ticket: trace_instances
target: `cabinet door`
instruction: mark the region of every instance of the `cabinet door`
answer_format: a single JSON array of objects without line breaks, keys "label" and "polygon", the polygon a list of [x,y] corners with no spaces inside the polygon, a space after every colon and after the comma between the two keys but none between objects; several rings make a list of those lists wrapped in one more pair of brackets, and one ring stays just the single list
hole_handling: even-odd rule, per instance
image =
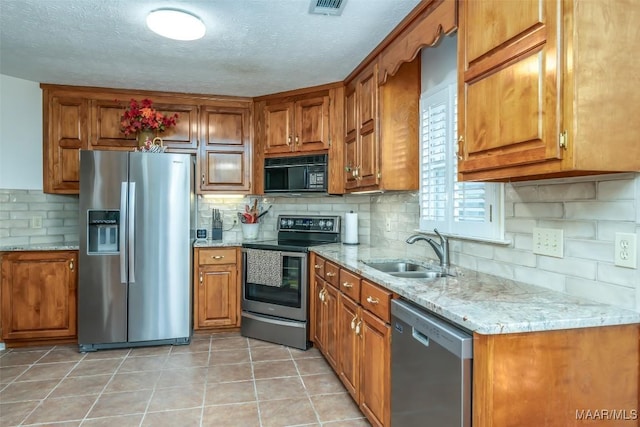
[{"label": "cabinet door", "polygon": [[374,426],[390,426],[390,418],[390,326],[365,310],[361,310],[362,315],[361,336],[361,352],[360,393],[361,402],[360,408]]},{"label": "cabinet door", "polygon": [[325,331],[324,353],[327,360],[334,370],[337,370],[338,358],[338,334],[337,330],[338,308],[338,290],[332,286],[327,284],[325,287],[323,315],[323,326],[326,332]]},{"label": "cabinet door", "polygon": [[337,325],[340,356],[339,359],[337,372],[342,382],[347,390],[355,401],[359,403],[360,361],[360,339],[355,330],[362,328],[358,324],[360,311],[358,305],[352,300],[343,294],[340,294],[338,300],[338,318]]},{"label": "cabinet door", "polygon": [[307,151],[322,150],[328,148],[329,142],[329,96],[322,96],[320,97],[306,99],[295,102],[295,134],[294,138],[295,146],[294,151]]},{"label": "cabinet door", "polygon": [[74,338],[77,333],[76,317],[77,307],[76,298],[77,292],[77,252],[53,251],[51,252],[15,252],[4,256],[2,262],[2,338],[6,340],[42,338]]},{"label": "cabinet door", "polygon": [[250,108],[230,107],[204,107],[201,113],[201,120],[202,140],[198,162],[200,179],[199,192],[220,191],[228,192],[233,191],[246,193],[250,191],[250,174],[251,170],[250,147]]},{"label": "cabinet door", "polygon": [[[460,138],[459,151],[460,159],[458,167],[462,179],[500,179],[509,177],[500,173],[501,168],[539,163],[562,158],[563,152],[559,143],[560,126],[558,112],[559,99],[558,92],[560,70],[562,63],[558,61],[558,30],[559,2],[552,0],[527,0],[520,2],[507,2],[491,0],[462,2],[459,41],[459,71],[458,79],[459,83],[458,122]],[[487,28],[488,21],[496,23]]]},{"label": "cabinet door", "polygon": [[358,79],[356,87],[357,112],[358,141],[357,145],[359,150],[358,156],[357,173],[358,187],[367,187],[377,185],[379,181],[378,177],[379,165],[379,144],[377,120],[378,116],[378,93],[377,64],[366,70]]},{"label": "cabinet door", "polygon": [[294,110],[294,105],[290,102],[282,103],[267,105],[264,110],[264,154],[290,153],[293,149],[293,138],[292,134]]},{"label": "cabinet door", "polygon": [[46,138],[44,142],[44,193],[79,194],[79,149],[87,149],[89,136],[88,115],[88,101],[82,98],[55,96],[44,96],[44,124]]},{"label": "cabinet door", "polygon": [[311,305],[313,308],[311,321],[313,324],[313,341],[315,346],[324,354],[324,349],[326,330],[323,317],[324,307],[324,292],[325,285],[323,280],[316,275],[314,278],[312,288],[312,293],[311,293],[313,301]]},{"label": "cabinet door", "polygon": [[357,118],[356,90],[355,85],[349,85],[345,90],[345,116],[344,120],[345,124],[344,154],[345,162],[345,189],[349,190],[358,187],[358,181],[356,177],[357,171],[356,169],[359,163],[358,155],[359,151],[357,146],[358,142],[358,131],[356,122]]},{"label": "cabinet door", "polygon": [[199,266],[198,279],[196,308],[197,310],[195,329],[217,327],[236,326],[238,318],[237,315],[238,287],[237,276],[237,269],[235,264],[231,265],[205,266]]},{"label": "cabinet door", "polygon": [[[125,103],[121,101],[93,100],[91,109],[92,119],[92,134],[91,147],[97,149],[131,149],[137,147],[136,135],[125,136],[120,130],[120,121],[126,107]],[[153,108],[166,115],[179,114],[176,126],[156,135],[163,140],[163,145],[171,150],[177,149],[181,151],[186,150],[195,152],[197,145],[197,105],[182,105],[153,102]]]}]

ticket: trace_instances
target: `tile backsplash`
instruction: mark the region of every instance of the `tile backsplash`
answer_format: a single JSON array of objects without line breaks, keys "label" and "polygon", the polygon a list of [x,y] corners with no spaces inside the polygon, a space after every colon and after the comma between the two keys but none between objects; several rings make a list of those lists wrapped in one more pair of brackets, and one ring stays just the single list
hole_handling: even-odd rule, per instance
[{"label": "tile backsplash", "polygon": [[[640,270],[614,266],[614,244],[616,232],[640,234],[640,174],[621,174],[596,178],[514,183],[505,184],[505,238],[511,243],[497,244],[451,238],[450,245],[452,264],[498,276],[549,288],[640,312]],[[406,246],[405,239],[419,227],[418,193],[403,194],[388,194],[373,196],[371,200],[371,244],[391,247]],[[564,258],[557,258],[532,254],[533,227],[562,229],[564,233]],[[427,244],[420,242],[416,246],[416,255],[436,260],[435,254]],[[393,228],[388,233],[384,225],[388,217]]]},{"label": "tile backsplash", "polygon": [[[640,312],[640,270],[614,266],[614,241],[616,232],[640,234],[640,174],[620,174],[587,179],[581,178],[549,181],[510,183],[505,185],[505,237],[509,243],[497,244],[451,238],[450,243],[452,264],[498,276],[549,288]],[[406,246],[405,240],[419,228],[419,199],[417,191],[374,195],[356,195],[313,197],[285,197],[257,196],[259,206],[263,209],[272,208],[261,220],[259,239],[276,238],[276,219],[279,214],[322,214],[343,216],[348,211],[358,212],[359,243],[398,248]],[[0,246],[32,244],[74,242],[78,241],[78,197],[46,194],[36,190],[0,190]],[[238,241],[241,237],[241,229],[236,216],[257,197],[228,198],[198,196],[197,227],[211,232],[212,209],[219,209],[223,215],[223,241]],[[534,227],[562,229],[564,234],[564,258],[558,258],[532,254],[532,231]],[[435,260],[435,254],[423,241],[415,245],[416,256]],[[38,220],[42,219],[42,228],[36,228]]]},{"label": "tile backsplash", "polygon": [[38,190],[22,190],[0,189],[0,246],[27,245],[78,242],[78,196],[46,194]]}]

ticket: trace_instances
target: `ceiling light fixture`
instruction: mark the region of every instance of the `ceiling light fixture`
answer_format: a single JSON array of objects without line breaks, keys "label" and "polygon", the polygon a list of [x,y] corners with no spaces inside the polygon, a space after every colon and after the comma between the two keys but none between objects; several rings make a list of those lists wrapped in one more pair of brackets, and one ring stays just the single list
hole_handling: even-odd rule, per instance
[{"label": "ceiling light fixture", "polygon": [[206,27],[200,18],[188,12],[175,9],[158,9],[149,13],[146,20],[147,26],[156,33],[164,37],[176,40],[187,41],[197,40],[203,37],[206,31]]}]

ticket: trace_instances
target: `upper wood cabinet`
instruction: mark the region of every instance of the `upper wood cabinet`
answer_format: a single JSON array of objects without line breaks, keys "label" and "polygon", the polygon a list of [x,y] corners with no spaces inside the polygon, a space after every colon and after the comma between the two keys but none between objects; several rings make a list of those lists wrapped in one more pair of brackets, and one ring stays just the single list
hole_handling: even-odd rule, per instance
[{"label": "upper wood cabinet", "polygon": [[[125,136],[120,130],[120,120],[126,106],[127,100],[120,101],[99,99],[91,101],[91,133],[93,137],[89,148],[98,150],[119,149],[131,150],[137,147],[137,142],[134,135]],[[163,145],[172,151],[195,150],[198,142],[197,135],[197,128],[198,108],[197,104],[188,104],[180,105],[158,102],[154,101],[153,106],[160,112],[167,115],[178,114],[179,118],[175,126],[157,135],[162,139]]]},{"label": "upper wood cabinet", "polygon": [[62,193],[75,194],[79,193],[79,149],[132,151],[137,145],[134,135],[125,136],[120,130],[120,119],[130,99],[152,99],[154,108],[167,115],[178,114],[177,124],[159,135],[168,151],[198,154],[199,177],[197,189],[199,193],[218,192],[230,192],[247,193],[251,190],[252,133],[251,124],[252,102],[250,98],[182,94],[174,93],[119,90],[99,88],[64,86],[42,84],[43,94],[44,141],[44,191],[50,193]]},{"label": "upper wood cabinet", "polygon": [[77,283],[77,251],[39,251],[35,252],[16,252],[2,254],[1,294],[2,320],[2,338],[7,341],[35,342],[39,340],[74,339],[77,333],[76,311]]},{"label": "upper wood cabinet", "polygon": [[329,97],[327,93],[293,100],[287,97],[281,100],[277,99],[268,102],[264,108],[264,155],[285,153],[315,151],[327,149],[329,145]]},{"label": "upper wood cabinet", "polygon": [[636,80],[640,69],[640,59],[620,53],[634,51],[637,43],[635,32],[629,30],[640,17],[640,5],[621,4],[617,2],[591,2],[548,0],[523,0],[515,3],[494,0],[461,0],[460,5],[458,52],[458,78],[459,180],[498,181],[547,178],[640,170],[640,146],[637,142],[640,126],[633,109],[627,106],[640,104],[640,89],[628,83]]},{"label": "upper wood cabinet", "polygon": [[89,108],[88,100],[78,96],[53,94],[46,87],[43,91],[43,162],[44,166],[43,175],[43,183],[44,193],[77,194],[79,190],[79,150],[88,148],[89,128],[88,124]]},{"label": "upper wood cabinet", "polygon": [[251,188],[251,116],[251,108],[249,103],[244,106],[204,106],[200,112],[201,126],[201,143],[198,158],[198,164],[200,185],[198,187],[200,193],[207,192],[223,192],[248,193]]},{"label": "upper wood cabinet", "polygon": [[420,58],[402,65],[394,76],[388,77],[386,83],[378,85],[378,63],[374,62],[346,84],[344,103],[344,147],[345,191],[393,190],[414,190],[418,188],[418,150],[419,144],[418,113],[420,90]]}]

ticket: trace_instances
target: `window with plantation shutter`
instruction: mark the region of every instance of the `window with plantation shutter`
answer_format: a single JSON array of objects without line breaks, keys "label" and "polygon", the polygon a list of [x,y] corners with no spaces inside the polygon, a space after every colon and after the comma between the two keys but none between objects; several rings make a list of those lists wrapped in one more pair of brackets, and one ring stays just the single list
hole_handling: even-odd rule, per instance
[{"label": "window with plantation shutter", "polygon": [[424,93],[421,98],[421,143],[420,230],[430,231],[436,228],[442,233],[470,238],[502,239],[504,234],[502,196],[503,184],[476,182],[457,182],[457,95],[455,81],[434,88]]}]

